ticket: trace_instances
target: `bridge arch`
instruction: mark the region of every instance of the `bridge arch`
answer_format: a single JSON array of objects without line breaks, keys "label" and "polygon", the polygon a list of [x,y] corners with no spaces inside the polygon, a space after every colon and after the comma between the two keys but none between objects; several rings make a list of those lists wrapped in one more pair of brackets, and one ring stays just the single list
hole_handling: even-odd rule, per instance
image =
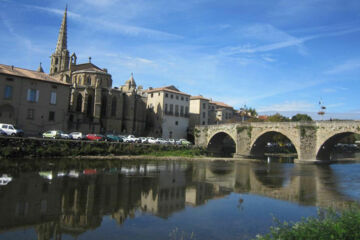
[{"label": "bridge arch", "polygon": [[316,151],[316,159],[319,160],[331,160],[331,154],[334,146],[342,139],[353,134],[355,134],[359,132],[349,130],[349,131],[336,132],[326,137],[320,142],[319,146]]},{"label": "bridge arch", "polygon": [[277,130],[266,130],[256,135],[252,140],[250,146],[250,155],[259,157],[263,157],[265,152],[265,148],[267,144],[267,143],[272,141],[274,136],[276,135],[280,135],[281,136],[294,146],[295,149],[297,154],[299,155],[299,145],[297,140],[296,142],[296,137],[288,133],[281,130],[275,129]]},{"label": "bridge arch", "polygon": [[212,155],[216,156],[220,156],[229,157],[236,152],[236,139],[229,133],[225,131],[219,131],[210,136],[207,145],[208,152]]}]

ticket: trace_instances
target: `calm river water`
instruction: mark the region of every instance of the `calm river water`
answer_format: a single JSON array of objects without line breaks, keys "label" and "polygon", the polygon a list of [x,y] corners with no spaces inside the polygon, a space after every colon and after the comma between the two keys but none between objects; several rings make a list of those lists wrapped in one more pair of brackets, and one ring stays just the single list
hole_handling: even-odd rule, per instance
[{"label": "calm river water", "polygon": [[266,233],[273,222],[274,217],[280,220],[295,221],[307,216],[315,216],[319,207],[331,207],[342,208],[353,202],[360,201],[360,164],[307,165],[275,162],[250,163],[226,161],[199,162],[181,161],[100,161],[59,160],[47,161],[36,161],[4,162],[0,164],[0,174],[2,181],[0,187],[0,239],[63,239],[129,239],[133,240],[156,239],[250,239],[261,233]]}]

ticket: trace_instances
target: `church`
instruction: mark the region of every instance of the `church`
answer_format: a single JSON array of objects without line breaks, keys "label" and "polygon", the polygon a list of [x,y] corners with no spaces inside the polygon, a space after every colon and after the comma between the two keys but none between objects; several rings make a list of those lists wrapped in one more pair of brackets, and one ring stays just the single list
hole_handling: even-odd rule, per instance
[{"label": "church", "polygon": [[123,86],[112,88],[112,77],[108,72],[106,68],[100,68],[92,63],[90,57],[88,63],[77,64],[77,57],[75,53],[70,54],[67,48],[67,9],[65,9],[59,33],[55,51],[51,56],[50,76],[56,78],[65,83],[70,84],[70,89],[68,117],[68,127],[67,131],[80,131],[86,133],[90,132],[95,133],[124,133],[140,135],[144,133],[146,121],[146,94],[143,90],[142,85],[137,87],[132,73]]}]

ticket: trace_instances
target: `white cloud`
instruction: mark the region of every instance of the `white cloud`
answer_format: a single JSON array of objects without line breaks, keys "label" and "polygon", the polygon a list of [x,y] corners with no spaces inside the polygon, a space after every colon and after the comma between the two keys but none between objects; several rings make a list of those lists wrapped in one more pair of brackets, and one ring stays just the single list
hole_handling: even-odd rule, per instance
[{"label": "white cloud", "polygon": [[355,59],[353,60],[349,60],[344,63],[340,64],[336,66],[331,69],[324,72],[326,74],[330,74],[330,75],[334,74],[338,74],[346,72],[355,70],[359,70],[360,68],[360,59]]}]

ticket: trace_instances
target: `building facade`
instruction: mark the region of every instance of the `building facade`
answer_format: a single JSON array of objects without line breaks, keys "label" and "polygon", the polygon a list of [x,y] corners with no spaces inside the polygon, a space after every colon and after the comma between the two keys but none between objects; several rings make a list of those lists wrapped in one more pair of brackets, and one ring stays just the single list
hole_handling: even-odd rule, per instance
[{"label": "building facade", "polygon": [[146,114],[146,100],[141,86],[137,87],[133,75],[126,81],[125,85],[113,88],[112,85],[113,82],[112,77],[105,68],[100,68],[92,63],[90,57],[88,63],[78,64],[75,52],[70,56],[67,46],[67,9],[65,11],[60,29],[57,43],[55,51],[51,56],[50,75],[58,79],[63,82],[71,85],[70,103],[69,112],[68,131],[76,131],[100,133],[129,133],[139,135],[143,134],[145,128]]},{"label": "building facade", "polygon": [[66,129],[69,104],[69,99],[70,85],[46,74],[42,70],[41,65],[37,71],[33,71],[12,66],[4,65],[0,64],[0,123],[10,123],[21,129],[23,129],[26,135],[38,135],[46,130],[55,129]]},{"label": "building facade", "polygon": [[186,138],[187,136],[189,124],[189,105],[190,95],[182,92],[174,86],[165,86],[167,87],[155,88],[151,88],[146,91],[147,95],[147,107],[149,110],[149,112],[152,116],[148,118],[149,123],[151,127],[151,131],[148,135],[156,136],[160,136],[164,138],[176,138],[174,139]]}]

